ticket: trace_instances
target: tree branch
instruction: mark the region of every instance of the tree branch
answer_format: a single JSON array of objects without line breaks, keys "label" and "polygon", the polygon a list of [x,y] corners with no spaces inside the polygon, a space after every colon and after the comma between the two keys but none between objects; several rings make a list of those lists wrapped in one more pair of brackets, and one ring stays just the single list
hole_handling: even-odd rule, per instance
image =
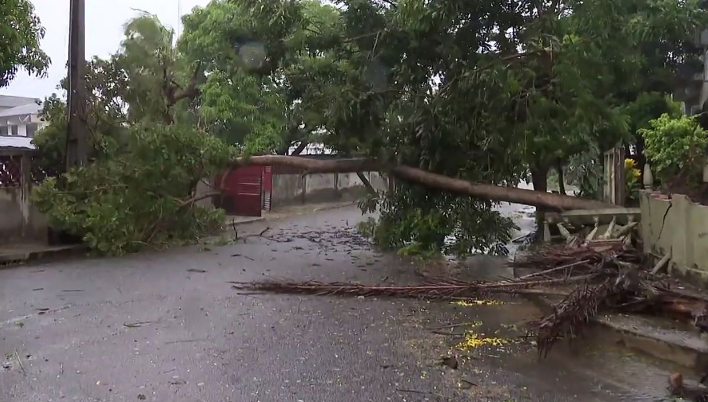
[{"label": "tree branch", "polygon": [[309,142],[303,140],[300,143],[292,153],[291,156],[296,156],[300,155],[305,148],[309,145]]},{"label": "tree branch", "polygon": [[195,202],[222,194],[222,192],[220,191],[213,191],[215,192],[210,192],[199,196],[195,196],[190,198],[186,200],[182,200],[180,206],[179,204],[179,208],[194,204]]},{"label": "tree branch", "polygon": [[201,66],[201,61],[198,61],[193,71],[188,84],[186,88],[182,89],[179,85],[173,83],[168,85],[170,85],[170,89],[167,93],[167,106],[170,107],[174,105],[179,101],[183,99],[194,99],[199,95],[199,91],[197,87],[197,79]]},{"label": "tree branch", "polygon": [[376,195],[377,193],[375,189],[370,182],[366,176],[361,172],[356,173],[358,177],[362,182],[366,188],[369,194]]}]

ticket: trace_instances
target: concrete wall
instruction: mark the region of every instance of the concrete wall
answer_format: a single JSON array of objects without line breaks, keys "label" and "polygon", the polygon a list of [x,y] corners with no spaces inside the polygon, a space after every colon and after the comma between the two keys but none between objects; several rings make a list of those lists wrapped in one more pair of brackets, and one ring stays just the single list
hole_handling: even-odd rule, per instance
[{"label": "concrete wall", "polygon": [[703,282],[708,281],[708,206],[703,206],[692,202],[688,197],[681,195],[673,195],[671,200],[658,198],[649,192],[641,192],[640,197],[640,206],[642,214],[641,225],[641,231],[645,253],[654,253],[664,255],[671,252],[670,272],[688,276],[695,277]]},{"label": "concrete wall", "polygon": [[305,202],[304,195],[305,182],[302,176],[297,174],[274,174],[272,177],[272,184],[271,207],[275,208],[280,206],[284,206],[297,204],[301,204]]},{"label": "concrete wall", "polygon": [[304,177],[305,189],[305,193],[304,197],[305,203],[325,202],[339,199],[339,190],[338,188],[339,174],[312,174]]},{"label": "concrete wall", "polygon": [[[273,185],[272,196],[272,207],[276,208],[282,206],[307,203],[324,202],[349,199],[354,200],[366,194],[366,189],[363,183],[355,173],[336,173],[334,174],[315,174],[303,176],[298,174],[274,174],[272,181]],[[364,174],[370,181],[373,187],[379,191],[386,191],[388,187],[388,180],[376,172],[365,172]]]},{"label": "concrete wall", "polygon": [[46,217],[30,203],[30,198],[31,188],[29,179],[30,175],[29,157],[23,157],[22,166],[23,176],[22,185],[18,187],[8,188],[0,188],[0,243],[5,243],[25,241],[46,242],[48,237]]}]

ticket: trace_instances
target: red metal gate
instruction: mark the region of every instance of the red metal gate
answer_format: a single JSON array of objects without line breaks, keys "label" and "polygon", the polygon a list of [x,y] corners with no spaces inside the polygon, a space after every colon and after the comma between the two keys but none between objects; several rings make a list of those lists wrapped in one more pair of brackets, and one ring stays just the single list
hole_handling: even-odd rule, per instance
[{"label": "red metal gate", "polygon": [[224,193],[220,205],[228,214],[244,216],[261,216],[262,198],[262,189],[263,167],[259,166],[248,166],[235,169],[226,174],[225,177],[217,177],[217,183],[223,180],[222,186]]}]

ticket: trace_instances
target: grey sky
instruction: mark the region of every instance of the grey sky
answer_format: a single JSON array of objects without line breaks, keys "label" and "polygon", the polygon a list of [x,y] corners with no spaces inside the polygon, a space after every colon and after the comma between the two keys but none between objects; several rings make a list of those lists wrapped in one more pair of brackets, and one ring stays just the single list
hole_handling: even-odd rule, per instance
[{"label": "grey sky", "polygon": [[[105,57],[115,52],[119,47],[122,38],[123,24],[142,10],[157,15],[161,22],[176,29],[178,25],[178,1],[181,3],[182,14],[186,14],[195,6],[205,6],[210,0],[123,0],[118,1],[96,0],[86,0],[86,59],[95,56]],[[0,94],[43,98],[57,91],[56,87],[61,79],[66,75],[65,67],[68,54],[69,0],[32,0],[36,12],[47,32],[41,45],[52,61],[47,78],[42,79],[28,76],[24,71],[19,72],[15,79],[7,87],[0,89]]]}]

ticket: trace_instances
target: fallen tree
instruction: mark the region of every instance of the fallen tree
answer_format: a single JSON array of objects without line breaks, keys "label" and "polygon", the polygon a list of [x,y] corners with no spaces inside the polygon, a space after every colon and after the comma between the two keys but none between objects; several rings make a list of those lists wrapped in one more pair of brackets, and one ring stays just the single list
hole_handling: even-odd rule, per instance
[{"label": "fallen tree", "polygon": [[325,173],[352,173],[366,171],[379,171],[386,172],[399,179],[437,189],[479,198],[527,205],[555,210],[570,210],[612,208],[613,204],[564,195],[488,184],[474,183],[438,174],[408,166],[387,164],[376,159],[366,158],[359,158],[324,160],[319,160],[302,157],[277,155],[266,155],[237,158],[230,163],[230,167],[235,168],[241,166],[253,165],[270,166],[286,166],[302,170],[304,174]]}]

